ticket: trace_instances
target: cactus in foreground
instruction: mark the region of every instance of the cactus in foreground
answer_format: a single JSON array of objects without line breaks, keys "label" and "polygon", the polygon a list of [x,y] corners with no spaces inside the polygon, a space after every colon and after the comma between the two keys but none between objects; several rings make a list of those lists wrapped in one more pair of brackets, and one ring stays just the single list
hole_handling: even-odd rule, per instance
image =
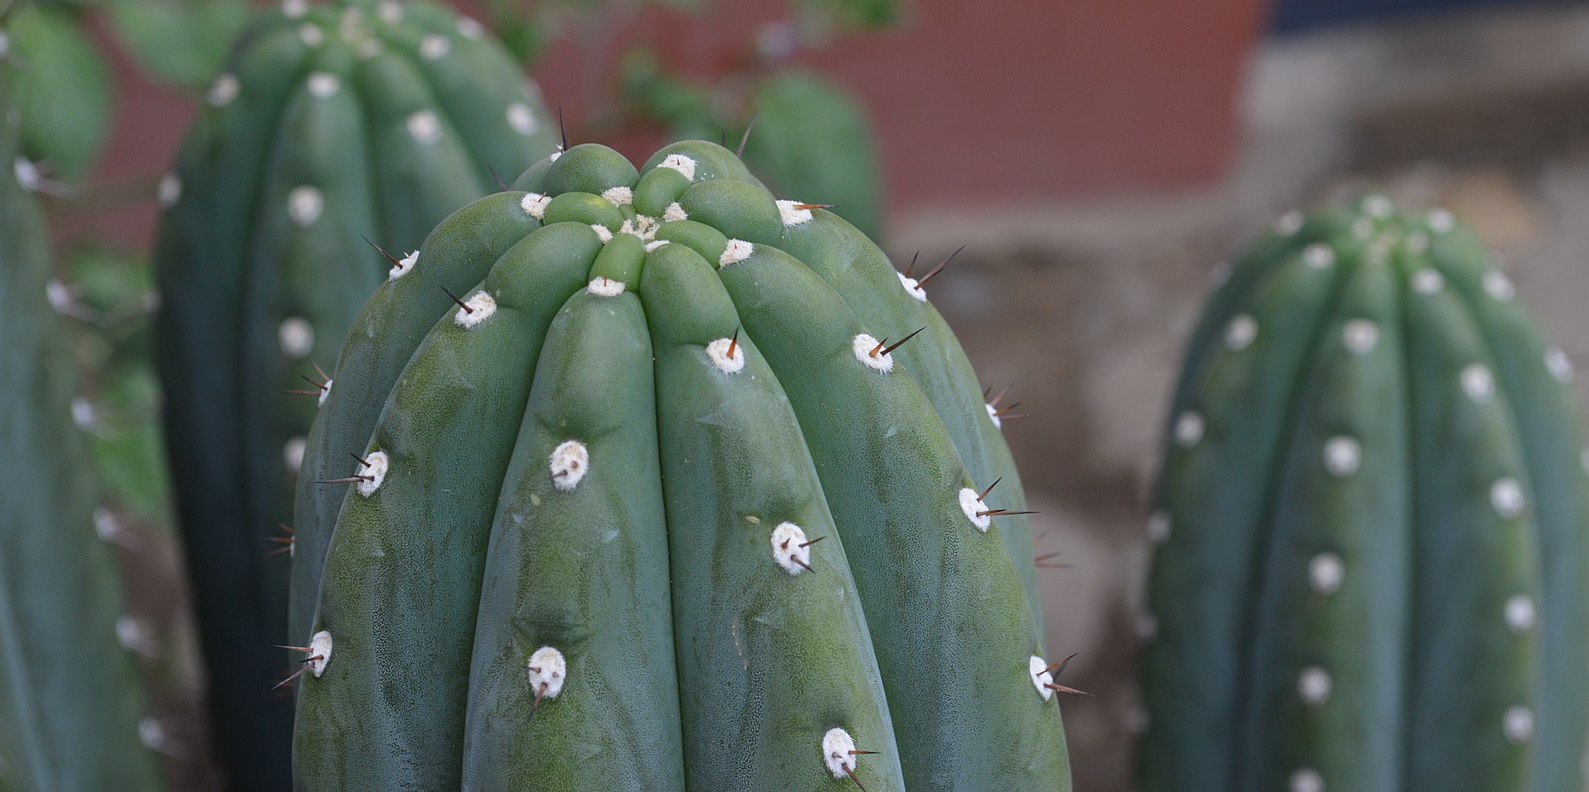
[{"label": "cactus in foreground", "polygon": [[1571,387],[1573,368],[1561,350],[1546,343],[1485,250],[1443,210],[1420,216],[1398,213],[1385,197],[1370,196],[1356,206],[1314,216],[1289,215],[1236,266],[1213,298],[1194,337],[1170,420],[1169,447],[1149,536],[1157,546],[1148,614],[1142,620],[1147,728],[1142,750],[1144,790],[1200,790],[1567,792],[1580,789],[1589,715],[1589,460]]},{"label": "cactus in foreground", "polygon": [[446,220],[372,297],[343,347],[333,389],[311,434],[298,496],[294,628],[302,654],[293,764],[302,789],[867,789],[1068,790],[1069,777],[1052,664],[1041,658],[1035,608],[1020,571],[1032,563],[1017,475],[964,354],[916,280],[900,275],[870,240],[822,208],[774,199],[725,148],[690,141],[660,150],[640,171],[611,149],[586,144],[535,165],[508,191],[477,201]]},{"label": "cactus in foreground", "polygon": [[146,706],[133,658],[117,642],[124,597],[114,554],[95,534],[96,495],[86,445],[72,419],[73,361],[63,326],[45,298],[50,271],[47,228],[38,207],[11,172],[27,173],[14,114],[9,75],[0,74],[0,161],[8,167],[0,184],[0,383],[0,457],[9,465],[0,499],[0,788],[38,790],[159,789],[162,781],[157,757],[139,741]]},{"label": "cactus in foreground", "polygon": [[396,255],[419,244],[426,229],[460,206],[492,190],[493,172],[513,175],[555,148],[535,90],[477,24],[426,4],[351,2],[328,8],[290,1],[246,35],[227,73],[217,77],[176,169],[160,186],[167,205],[156,253],[163,307],[158,326],[169,452],[211,687],[211,711],[221,758],[239,787],[279,790],[287,784],[291,704],[269,693],[284,667],[272,645],[286,643],[287,564],[264,556],[291,515],[291,482],[317,402],[331,385],[316,375],[316,365],[329,366],[359,308],[386,275],[372,263],[363,236],[384,241]]}]

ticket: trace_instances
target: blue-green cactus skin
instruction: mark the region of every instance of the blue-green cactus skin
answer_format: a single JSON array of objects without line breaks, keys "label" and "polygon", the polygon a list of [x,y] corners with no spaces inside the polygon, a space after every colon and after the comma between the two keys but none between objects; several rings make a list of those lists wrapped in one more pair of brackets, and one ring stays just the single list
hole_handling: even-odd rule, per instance
[{"label": "blue-green cactus skin", "polygon": [[1443,210],[1422,217],[1399,213],[1381,196],[1349,208],[1286,218],[1235,265],[1194,334],[1171,416],[1169,445],[1150,536],[1156,547],[1147,613],[1142,622],[1147,731],[1141,746],[1145,790],[1484,790],[1492,792],[1568,792],[1579,789],[1589,720],[1589,480],[1589,466],[1567,357],[1544,341],[1491,256]]}]

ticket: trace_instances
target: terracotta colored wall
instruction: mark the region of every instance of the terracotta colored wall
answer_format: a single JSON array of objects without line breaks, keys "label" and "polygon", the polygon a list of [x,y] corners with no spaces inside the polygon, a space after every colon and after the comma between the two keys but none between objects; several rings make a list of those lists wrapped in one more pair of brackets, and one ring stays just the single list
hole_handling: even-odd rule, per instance
[{"label": "terracotta colored wall", "polygon": [[[1260,0],[1051,0],[915,0],[904,27],[885,35],[848,41],[801,59],[857,91],[873,115],[881,139],[891,198],[896,209],[1079,196],[1096,192],[1188,187],[1218,178],[1236,142],[1235,102],[1244,58],[1267,6]],[[154,178],[169,162],[192,115],[192,99],[144,83],[124,61],[116,137],[96,178],[118,189],[152,188]],[[615,35],[611,45],[641,38],[658,46],[672,63],[696,75],[710,75],[740,55],[762,25],[777,18],[783,3],[719,0],[713,21],[647,11]],[[582,87],[603,79],[597,61],[567,41],[544,59],[538,74],[552,103],[562,103],[573,121],[583,117]],[[142,208],[82,217],[83,228],[136,242],[147,238],[153,210]]]}]

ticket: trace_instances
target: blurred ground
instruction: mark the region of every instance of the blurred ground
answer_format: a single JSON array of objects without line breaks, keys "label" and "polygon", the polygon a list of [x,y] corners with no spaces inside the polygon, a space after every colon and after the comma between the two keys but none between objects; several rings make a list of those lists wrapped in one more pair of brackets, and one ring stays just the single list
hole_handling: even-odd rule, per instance
[{"label": "blurred ground", "polygon": [[[1409,206],[1447,205],[1491,242],[1550,336],[1579,362],[1589,362],[1589,60],[1589,9],[1579,6],[1457,16],[1331,31],[1266,44],[1251,60],[1243,105],[1245,142],[1238,163],[1222,184],[1183,194],[983,210],[970,207],[908,213],[894,223],[893,254],[937,256],[965,243],[969,246],[934,292],[935,302],[961,334],[985,384],[1017,383],[1014,393],[1037,417],[1006,428],[1037,502],[1042,552],[1060,550],[1073,568],[1045,571],[1051,656],[1079,652],[1065,680],[1097,696],[1065,702],[1078,792],[1123,792],[1129,788],[1134,619],[1143,564],[1144,495],[1151,482],[1162,419],[1184,337],[1196,318],[1212,267],[1284,210],[1356,193],[1373,184]],[[1579,377],[1579,388],[1589,404],[1589,377]]]}]

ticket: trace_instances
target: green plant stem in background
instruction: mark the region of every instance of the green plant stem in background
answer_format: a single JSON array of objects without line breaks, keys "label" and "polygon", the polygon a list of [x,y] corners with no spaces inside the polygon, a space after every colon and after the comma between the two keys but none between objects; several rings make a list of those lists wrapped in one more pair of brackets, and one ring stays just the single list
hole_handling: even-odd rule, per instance
[{"label": "green plant stem in background", "polygon": [[473,203],[436,228],[409,269],[377,290],[350,332],[304,461],[331,485],[300,479],[296,588],[318,596],[312,623],[293,636],[302,653],[294,773],[301,789],[869,789],[1069,790],[1063,730],[1026,580],[1030,534],[1000,529],[1023,509],[1017,478],[963,352],[922,293],[863,235],[832,213],[771,195],[727,149],[689,141],[661,150],[640,170],[604,146],[581,145],[536,164],[507,191]]},{"label": "green plant stem in background", "polygon": [[[0,450],[9,467],[0,501],[0,788],[36,790],[159,790],[163,785],[156,755],[142,742],[157,740],[158,723],[145,719],[144,696],[132,658],[118,641],[124,597],[112,550],[95,533],[97,495],[86,445],[71,413],[76,381],[65,331],[48,298],[49,261],[45,223],[38,207],[10,169],[0,180],[0,314]],[[23,163],[22,133],[14,121],[15,93],[8,74],[0,74],[0,163]]]},{"label": "green plant stem in background", "polygon": [[[252,27],[204,96],[206,105],[160,195],[166,204],[155,255],[162,305],[157,330],[169,454],[210,685],[211,719],[220,760],[234,789],[282,790],[287,783],[291,701],[271,688],[290,672],[276,645],[287,643],[287,562],[267,557],[275,540],[291,537],[291,491],[311,417],[331,384],[317,372],[330,369],[357,309],[439,219],[493,188],[494,173],[512,174],[553,149],[549,122],[536,90],[478,24],[424,3],[350,2],[329,6],[289,3]],[[392,251],[387,262],[369,248],[366,237]]]},{"label": "green plant stem in background", "polygon": [[1566,355],[1545,341],[1486,251],[1443,210],[1420,216],[1398,213],[1386,198],[1371,195],[1358,205],[1313,216],[1291,215],[1241,259],[1212,299],[1192,340],[1170,421],[1170,438],[1150,536],[1157,545],[1145,635],[1144,684],[1148,713],[1141,760],[1144,790],[1573,792],[1581,788],[1589,721],[1589,462]]}]

